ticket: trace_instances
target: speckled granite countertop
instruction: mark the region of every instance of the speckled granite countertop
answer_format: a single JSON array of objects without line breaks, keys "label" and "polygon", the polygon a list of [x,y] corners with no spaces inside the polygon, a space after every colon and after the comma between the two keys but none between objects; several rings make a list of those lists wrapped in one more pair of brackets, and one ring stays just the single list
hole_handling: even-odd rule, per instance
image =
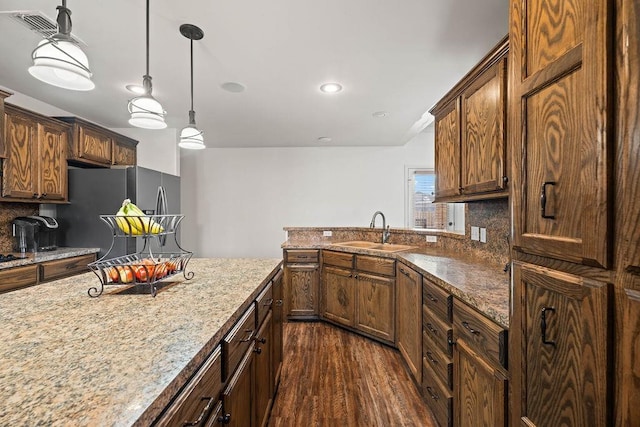
[{"label": "speckled granite countertop", "polygon": [[375,250],[340,246],[333,243],[311,242],[307,243],[300,241],[292,243],[287,241],[282,245],[282,249],[299,249],[303,248],[322,249],[394,258],[414,268],[427,278],[463,301],[474,307],[491,319],[505,328],[509,328],[510,274],[503,271],[504,265],[492,263],[482,259],[467,257],[460,254],[441,250],[421,247],[406,251],[393,253]]},{"label": "speckled granite countertop", "polygon": [[[61,259],[96,253],[100,252],[100,248],[59,248],[52,251],[46,251],[34,253],[28,253],[26,257],[0,263],[0,270],[8,268],[26,265],[48,261]],[[12,255],[18,256],[17,252]]]},{"label": "speckled granite countertop", "polygon": [[164,288],[155,298],[148,295],[109,295],[117,287],[107,287],[106,293],[98,298],[89,298],[86,290],[97,283],[97,278],[92,272],[0,295],[0,383],[0,425],[22,426],[43,425],[106,426],[147,425],[155,418],[243,312],[281,263],[276,259],[193,259],[188,267],[196,276],[188,282],[180,275],[172,276],[178,284]]}]

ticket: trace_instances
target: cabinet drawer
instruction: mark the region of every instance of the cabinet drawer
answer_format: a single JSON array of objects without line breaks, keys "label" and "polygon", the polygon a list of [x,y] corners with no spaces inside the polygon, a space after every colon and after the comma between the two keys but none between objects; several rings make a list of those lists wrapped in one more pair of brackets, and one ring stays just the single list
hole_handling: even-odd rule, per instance
[{"label": "cabinet drawer", "polygon": [[16,267],[0,270],[0,292],[8,291],[22,287],[34,285],[38,283],[38,272],[39,266],[36,264],[31,265]]},{"label": "cabinet drawer", "polygon": [[221,348],[219,344],[167,409],[156,425],[161,426],[194,425],[200,425],[209,418],[217,419],[216,411],[221,405],[219,394],[222,388],[221,374],[222,366]]},{"label": "cabinet drawer", "polygon": [[482,315],[464,303],[456,299],[454,302],[454,334],[456,339],[463,338],[466,343],[476,351],[506,368],[507,368],[507,341],[508,331]]},{"label": "cabinet drawer", "polygon": [[452,358],[448,357],[442,350],[439,345],[435,344],[427,333],[423,330],[423,363],[425,367],[429,367],[441,380],[450,390],[453,390],[453,363]]},{"label": "cabinet drawer", "polygon": [[252,304],[245,312],[241,318],[237,321],[234,327],[225,337],[222,342],[223,348],[223,381],[225,381],[235,370],[244,354],[253,342],[256,327],[255,310],[255,305]]},{"label": "cabinet drawer", "polygon": [[110,165],[112,158],[112,140],[108,135],[80,125],[79,130],[79,136],[77,150],[77,156],[82,159],[90,160],[105,165]]},{"label": "cabinet drawer", "polygon": [[438,316],[444,321],[450,323],[452,322],[453,298],[449,293],[435,284],[428,280],[423,278],[423,303],[430,310]]},{"label": "cabinet drawer", "polygon": [[395,260],[393,259],[362,255],[356,255],[356,269],[360,271],[389,276],[395,276]]},{"label": "cabinet drawer", "polygon": [[422,389],[424,398],[428,405],[431,409],[438,423],[442,427],[451,427],[453,424],[453,400],[452,395],[425,363],[423,361],[423,378]]},{"label": "cabinet drawer", "polygon": [[273,302],[272,283],[271,281],[262,292],[258,296],[256,299],[257,323],[258,327],[262,324],[272,306]]},{"label": "cabinet drawer", "polygon": [[452,326],[443,321],[432,313],[423,305],[423,331],[430,337],[432,341],[438,345],[447,356],[452,357],[452,348],[451,344],[453,341],[453,335]]},{"label": "cabinet drawer", "polygon": [[286,262],[291,263],[313,263],[319,261],[319,250],[286,250]]},{"label": "cabinet drawer", "polygon": [[329,251],[323,251],[323,265],[331,265],[344,268],[351,269],[353,268],[353,263],[354,255],[346,253],[337,252]]},{"label": "cabinet drawer", "polygon": [[90,254],[69,258],[44,262],[41,265],[42,269],[41,276],[41,282],[81,273],[89,272],[88,264],[96,260],[96,254]]}]

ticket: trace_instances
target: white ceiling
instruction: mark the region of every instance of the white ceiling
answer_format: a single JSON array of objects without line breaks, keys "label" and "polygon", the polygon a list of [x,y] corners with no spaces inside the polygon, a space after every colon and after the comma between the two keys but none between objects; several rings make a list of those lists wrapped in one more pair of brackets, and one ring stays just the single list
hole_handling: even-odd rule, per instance
[{"label": "white ceiling", "polygon": [[[205,144],[209,147],[316,146],[320,144],[354,146],[403,144],[417,132],[422,115],[508,32],[508,0],[181,0],[151,0],[150,19],[150,74],[153,80],[153,93],[167,111],[167,126],[178,129],[187,125],[189,105],[189,41],[179,33],[179,25],[189,22],[203,29],[205,38],[194,42],[194,104],[197,126],[205,131]],[[31,52],[41,38],[13,20],[0,16],[0,86],[4,86],[110,128],[128,128],[127,100],[134,96],[125,90],[125,84],[141,84],[145,68],[145,0],[86,1],[68,0],[66,5],[72,12],[73,34],[85,42],[96,88],[89,92],[68,91],[45,84],[28,75]],[[2,0],[0,11],[37,10],[55,21],[60,0]],[[345,86],[341,93],[328,95],[318,91],[321,83],[335,81]],[[219,86],[225,82],[238,82],[247,87],[243,93],[229,93]],[[386,118],[373,118],[373,112],[388,111]],[[331,137],[331,142],[318,143],[318,137]]]}]

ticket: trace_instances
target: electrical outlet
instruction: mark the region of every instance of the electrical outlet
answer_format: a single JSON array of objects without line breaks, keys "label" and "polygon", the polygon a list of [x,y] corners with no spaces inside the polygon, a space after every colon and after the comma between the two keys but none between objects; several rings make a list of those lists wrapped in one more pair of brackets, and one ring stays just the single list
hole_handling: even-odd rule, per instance
[{"label": "electrical outlet", "polygon": [[328,230],[330,231],[323,231],[323,237],[331,237],[332,235],[332,231]]},{"label": "electrical outlet", "polygon": [[426,242],[431,243],[436,243],[437,241],[437,236],[426,235]]},{"label": "electrical outlet", "polygon": [[487,242],[487,232],[486,228],[480,228],[480,242],[485,243]]},{"label": "electrical outlet", "polygon": [[471,240],[475,241],[479,241],[479,227],[475,226],[471,226]]}]

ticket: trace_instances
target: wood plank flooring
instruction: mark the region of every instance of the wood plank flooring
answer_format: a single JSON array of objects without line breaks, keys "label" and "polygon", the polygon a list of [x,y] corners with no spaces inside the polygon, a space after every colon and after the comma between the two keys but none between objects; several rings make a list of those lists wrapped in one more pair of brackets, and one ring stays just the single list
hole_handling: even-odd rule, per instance
[{"label": "wood plank flooring", "polygon": [[268,426],[273,427],[303,426],[308,427],[364,427],[388,426],[437,427],[430,411],[422,400],[397,351],[371,340],[321,322],[290,322],[284,324],[284,361],[281,380]]}]

